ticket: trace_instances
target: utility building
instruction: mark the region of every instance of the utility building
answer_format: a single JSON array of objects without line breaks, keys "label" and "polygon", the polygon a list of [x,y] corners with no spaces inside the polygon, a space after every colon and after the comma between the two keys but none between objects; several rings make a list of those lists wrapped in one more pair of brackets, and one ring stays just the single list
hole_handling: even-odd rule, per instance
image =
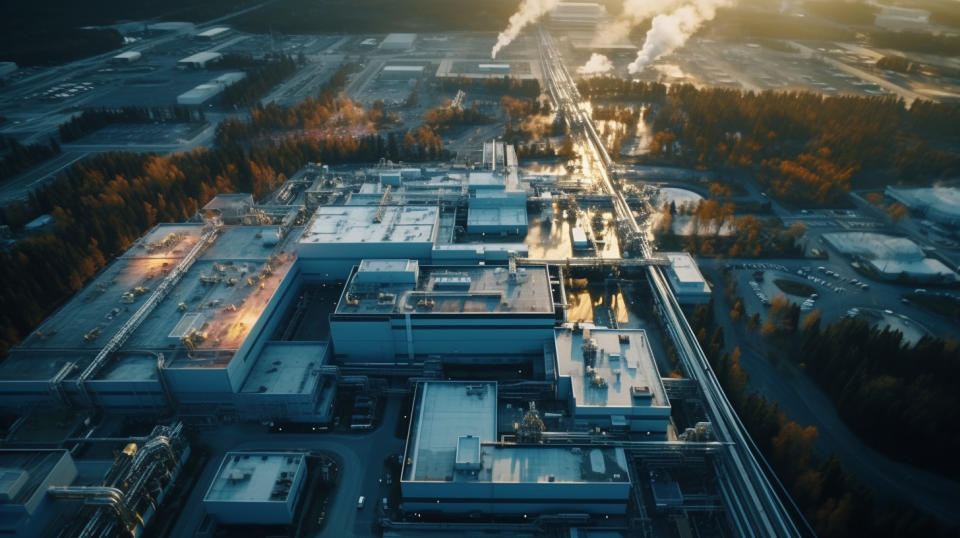
[{"label": "utility building", "polygon": [[219,95],[229,87],[247,77],[245,72],[231,72],[219,76],[203,84],[201,84],[182,94],[177,97],[177,103],[181,105],[202,105]]},{"label": "utility building", "polygon": [[552,290],[546,266],[515,268],[484,266],[421,266],[414,260],[364,260],[350,275],[336,309],[330,318],[332,340],[336,359],[347,363],[368,362],[411,363],[432,355],[443,355],[444,360],[490,360],[490,356],[543,353],[544,344],[551,340],[555,318]]},{"label": "utility building", "polygon": [[220,52],[206,51],[197,53],[182,59],[177,62],[177,69],[192,69],[196,70],[203,69],[216,62],[220,61],[223,56]]},{"label": "utility building", "polygon": [[696,262],[690,254],[683,252],[665,253],[670,262],[665,271],[670,285],[677,299],[680,304],[705,304],[710,301],[711,289],[700,271]]},{"label": "utility building", "polygon": [[386,36],[379,46],[380,50],[397,52],[409,50],[413,48],[417,35],[414,33],[391,33]]},{"label": "utility building", "polygon": [[203,500],[206,511],[224,524],[288,525],[293,523],[296,506],[301,493],[306,475],[305,459],[303,453],[285,452],[228,452],[225,457]]},{"label": "utility building", "polygon": [[411,423],[401,475],[401,488],[404,511],[451,513],[519,514],[569,513],[624,514],[632,485],[623,448],[537,445],[497,443],[497,384],[493,382],[431,382],[418,384],[411,413]]},{"label": "utility building", "polygon": [[670,420],[671,408],[645,331],[590,328],[577,329],[566,327],[555,330],[555,339],[559,397],[568,401],[572,417],[578,425],[665,433]]}]

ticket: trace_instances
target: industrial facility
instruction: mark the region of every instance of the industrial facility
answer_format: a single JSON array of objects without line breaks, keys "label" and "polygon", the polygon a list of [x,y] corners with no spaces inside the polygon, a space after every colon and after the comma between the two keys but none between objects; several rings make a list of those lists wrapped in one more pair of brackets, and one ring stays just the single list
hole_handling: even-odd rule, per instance
[{"label": "industrial facility", "polygon": [[189,56],[182,59],[177,62],[178,69],[187,70],[195,70],[204,69],[213,64],[221,60],[223,56],[220,52],[204,51]]},{"label": "industrial facility", "polygon": [[825,233],[822,237],[825,243],[860,264],[878,278],[888,280],[900,280],[920,282],[936,282],[951,283],[957,281],[957,274],[938,259],[927,257],[926,253],[915,243],[908,238],[868,232]]},{"label": "industrial facility", "polygon": [[[375,502],[380,522],[410,524],[411,533],[459,517],[518,518],[518,529],[582,526],[595,518],[620,518],[635,512],[642,526],[656,518],[717,525],[730,484],[714,473],[712,455],[721,450],[692,379],[661,377],[668,349],[646,329],[616,326],[621,316],[610,316],[610,327],[567,319],[576,295],[566,288],[576,280],[600,276],[610,287],[662,265],[667,289],[685,303],[703,303],[711,291],[689,257],[619,257],[616,249],[637,236],[592,217],[611,198],[583,192],[554,194],[556,182],[519,172],[514,147],[494,140],[477,149],[475,163],[420,169],[386,162],[367,168],[308,165],[260,201],[247,194],[222,194],[209,201],[186,223],[157,225],[44,322],[0,363],[0,409],[26,420],[69,409],[121,419],[161,422],[174,415],[199,428],[224,428],[243,439],[258,427],[273,431],[339,432],[344,440],[376,430],[380,398],[409,419],[407,439],[386,479],[398,486]],[[86,480],[80,489],[67,452],[50,453],[47,493],[19,493],[22,479],[10,474],[8,495],[22,503],[19,536],[45,536],[39,514],[58,514],[68,501],[83,500],[83,515],[70,524],[78,528],[135,530],[147,524],[190,453],[179,422],[131,440],[107,479]],[[316,506],[309,461],[323,455],[259,437],[260,447],[219,451],[201,483],[191,489],[197,528],[207,533],[250,525],[289,530],[324,515]],[[122,435],[97,435],[93,424],[63,437],[74,443],[121,443]],[[633,306],[654,325],[667,322],[664,309],[646,303]],[[529,252],[562,251],[561,259],[532,259]],[[690,469],[713,478],[706,486],[685,476]],[[397,396],[409,396],[409,412],[398,407]],[[590,304],[597,313],[611,307]]]},{"label": "industrial facility", "polygon": [[246,73],[242,72],[232,72],[220,75],[206,83],[199,85],[177,97],[177,103],[181,105],[201,105],[206,103],[215,97],[221,94],[225,89],[242,80],[246,77]]},{"label": "industrial facility", "polygon": [[907,206],[912,211],[917,213],[934,222],[953,227],[960,227],[960,189],[951,187],[940,187],[904,189],[888,186],[885,191],[885,195]]}]

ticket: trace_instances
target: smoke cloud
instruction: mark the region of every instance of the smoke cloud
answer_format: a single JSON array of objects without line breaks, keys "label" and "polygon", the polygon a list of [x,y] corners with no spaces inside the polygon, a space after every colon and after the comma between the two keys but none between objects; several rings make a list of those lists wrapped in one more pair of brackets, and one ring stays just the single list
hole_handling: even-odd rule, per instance
[{"label": "smoke cloud", "polygon": [[607,73],[613,69],[613,63],[603,54],[593,53],[587,63],[577,69],[578,73],[584,75],[597,75]]},{"label": "smoke cloud", "polygon": [[624,0],[620,14],[613,23],[603,28],[602,32],[597,33],[594,37],[592,45],[596,47],[608,46],[618,44],[626,40],[632,29],[658,14],[671,11],[681,6],[685,0]]},{"label": "smoke cloud", "polygon": [[491,52],[491,58],[495,58],[501,49],[509,44],[519,35],[520,31],[528,25],[536,21],[546,14],[559,4],[561,0],[523,0],[517,12],[510,17],[507,28],[498,35],[497,41]]},{"label": "smoke cloud", "polygon": [[672,52],[683,45],[703,24],[715,17],[717,8],[731,4],[733,0],[699,0],[684,5],[667,14],[660,14],[653,18],[651,29],[647,32],[644,44],[634,61],[628,67],[629,73],[635,74],[640,72],[659,57]]}]

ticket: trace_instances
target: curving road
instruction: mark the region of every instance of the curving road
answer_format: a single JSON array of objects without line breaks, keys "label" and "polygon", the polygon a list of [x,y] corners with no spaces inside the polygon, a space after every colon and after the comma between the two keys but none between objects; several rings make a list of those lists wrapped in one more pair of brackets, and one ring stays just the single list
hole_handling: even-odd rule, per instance
[{"label": "curving road", "polygon": [[[765,358],[768,354],[751,334],[746,334],[743,326],[734,324],[727,315],[731,307],[722,294],[715,294],[714,315],[729,338],[728,342],[736,342],[741,350],[741,365],[749,376],[749,386],[780,406],[789,418],[803,425],[814,425],[819,431],[817,446],[818,452],[825,456],[835,453],[847,469],[863,484],[874,489],[881,500],[895,500],[910,504],[952,525],[960,525],[960,513],[957,502],[960,497],[960,483],[924,470],[895,461],[864,443],[839,416],[827,395],[807,376],[789,361],[780,361],[775,365]],[[719,274],[708,265],[703,266],[715,283],[720,281]]]}]

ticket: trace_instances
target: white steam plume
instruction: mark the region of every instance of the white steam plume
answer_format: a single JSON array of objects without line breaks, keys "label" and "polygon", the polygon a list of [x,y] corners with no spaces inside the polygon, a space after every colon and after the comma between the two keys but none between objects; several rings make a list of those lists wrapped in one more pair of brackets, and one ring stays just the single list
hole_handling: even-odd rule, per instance
[{"label": "white steam plume", "polygon": [[711,20],[715,17],[717,8],[731,4],[733,0],[698,0],[678,8],[671,13],[658,15],[653,19],[651,29],[647,32],[645,42],[634,61],[628,66],[629,74],[635,74],[641,71],[658,58],[675,50],[683,45],[692,34],[701,27],[704,22]]},{"label": "white steam plume", "polygon": [[592,46],[601,47],[619,44],[627,39],[632,29],[658,14],[671,11],[681,6],[685,0],[624,0],[622,6],[621,13],[613,23],[604,27],[602,32],[598,32],[593,39]]},{"label": "white steam plume", "polygon": [[523,0],[517,12],[510,17],[507,28],[502,31],[498,36],[497,41],[491,52],[491,58],[495,58],[500,50],[512,42],[519,34],[522,29],[528,25],[536,21],[550,11],[561,2],[558,0]]},{"label": "white steam plume", "polygon": [[607,73],[613,69],[613,63],[603,54],[593,53],[587,63],[577,69],[577,73],[584,75],[597,75]]}]

